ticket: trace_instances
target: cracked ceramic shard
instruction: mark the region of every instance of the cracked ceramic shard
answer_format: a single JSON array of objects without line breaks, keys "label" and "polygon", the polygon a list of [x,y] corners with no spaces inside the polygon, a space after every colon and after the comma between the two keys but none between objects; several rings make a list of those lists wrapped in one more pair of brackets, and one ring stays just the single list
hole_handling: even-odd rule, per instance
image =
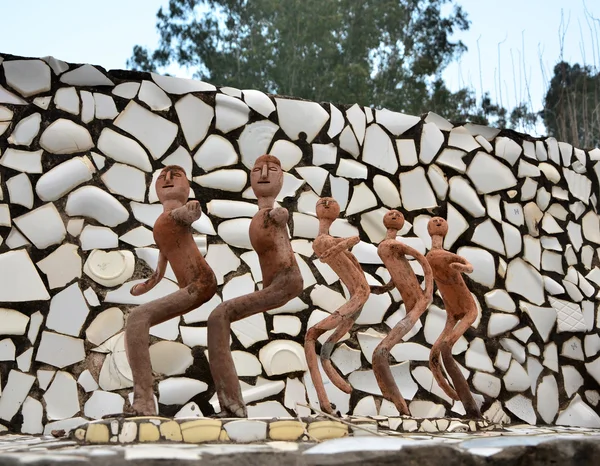
[{"label": "cracked ceramic shard", "polygon": [[474,231],[471,241],[488,249],[496,252],[502,255],[505,255],[504,243],[501,237],[493,223],[490,219],[488,219],[477,226]]},{"label": "cracked ceramic shard", "polygon": [[291,99],[287,99],[275,98],[280,126],[292,141],[300,138],[300,132],[306,135],[306,142],[311,143],[321,130],[329,118],[329,114],[325,111],[321,105],[315,102],[302,101]]},{"label": "cracked ceramic shard", "polygon": [[583,315],[580,305],[570,302],[554,298],[555,297],[549,297],[549,301],[553,309],[556,309],[557,319],[557,333],[568,332],[580,332],[588,330],[588,326]]},{"label": "cracked ceramic shard", "polygon": [[[414,397],[418,389],[417,385],[414,381],[410,374],[410,364],[408,361],[399,364],[391,365],[390,367],[393,377],[405,399],[410,400]],[[372,370],[359,370],[353,372],[348,376],[348,380],[352,387],[358,390],[375,395],[382,395]]]},{"label": "cracked ceramic shard", "polygon": [[48,276],[49,289],[61,288],[76,278],[81,278],[82,268],[82,260],[78,253],[78,246],[71,244],[64,244],[36,264],[41,271]]},{"label": "cracked ceramic shard", "polygon": [[589,406],[582,400],[579,394],[577,393],[566,409],[560,412],[555,422],[558,425],[579,427],[582,428],[591,428],[595,429],[600,428],[600,416]]},{"label": "cracked ceramic shard", "polygon": [[144,172],[133,167],[124,164],[114,163],[101,177],[103,182],[111,193],[125,197],[132,200],[143,202],[146,194],[146,178]]},{"label": "cracked ceramic shard", "polygon": [[505,290],[498,289],[486,293],[484,297],[486,304],[489,308],[511,313],[515,312],[516,306],[513,300],[510,296]]},{"label": "cracked ceramic shard", "polygon": [[531,387],[531,383],[529,379],[527,371],[520,365],[517,361],[513,360],[510,365],[508,370],[503,377],[505,388],[508,392],[522,392],[527,390]]},{"label": "cracked ceramic shard", "polygon": [[264,368],[265,372],[268,376],[284,374],[292,372],[305,371],[308,369],[303,349],[301,345],[296,342],[285,340],[276,340],[270,342],[262,348],[259,353],[259,358]]},{"label": "cracked ceramic shard", "polygon": [[69,194],[65,209],[66,214],[70,216],[81,216],[91,218],[106,226],[114,227],[126,221],[129,217],[129,213],[120,202],[108,193],[95,186],[84,186]]},{"label": "cracked ceramic shard", "polygon": [[582,220],[583,236],[589,241],[596,244],[600,244],[600,217],[593,211],[589,211],[583,218]]},{"label": "cracked ceramic shard", "polygon": [[470,152],[481,147],[480,145],[470,133],[464,126],[463,126],[453,128],[450,132],[448,144],[450,146],[459,148],[467,152]]},{"label": "cracked ceramic shard", "polygon": [[256,90],[248,90],[246,89],[242,91],[244,100],[249,107],[266,118],[270,116],[272,112],[276,110],[275,106],[271,99],[264,93],[260,91]]},{"label": "cracked ceramic shard", "polygon": [[0,308],[0,318],[2,322],[2,328],[0,328],[0,335],[24,335],[30,318],[24,314],[15,310]]},{"label": "cracked ceramic shard", "polygon": [[215,114],[214,109],[209,105],[200,99],[192,95],[186,95],[175,104],[175,107],[181,127],[189,149],[193,150],[201,141],[205,139]]},{"label": "cracked ceramic shard", "polygon": [[39,249],[44,249],[54,244],[60,244],[66,236],[66,230],[60,214],[53,203],[48,203],[19,217],[12,219],[23,234]]},{"label": "cracked ceramic shard", "polygon": [[465,364],[468,368],[481,371],[493,373],[494,369],[492,361],[488,354],[484,341],[480,338],[475,338],[470,343],[465,355]]},{"label": "cracked ceramic shard", "polygon": [[376,206],[377,204],[377,199],[373,193],[365,183],[361,183],[360,185],[354,187],[352,197],[346,209],[346,216],[361,212]]},{"label": "cracked ceramic shard", "polygon": [[385,109],[375,111],[375,119],[377,123],[383,126],[395,136],[399,136],[400,135],[417,124],[422,120],[418,117],[392,111]]},{"label": "cracked ceramic shard", "polygon": [[114,100],[111,96],[100,93],[95,92],[93,94],[95,114],[95,118],[100,119],[106,119],[111,120],[115,118],[119,113],[116,107]]},{"label": "cracked ceramic shard", "polygon": [[85,331],[86,339],[91,343],[95,345],[100,345],[123,329],[124,321],[124,317],[123,312],[118,308],[112,307],[99,313]]},{"label": "cracked ceramic shard", "polygon": [[141,86],[139,82],[125,82],[114,87],[111,94],[121,97],[125,99],[132,99],[137,95],[139,90]]},{"label": "cracked ceramic shard", "polygon": [[397,188],[392,181],[388,178],[384,176],[380,175],[376,175],[373,179],[373,187],[377,195],[383,204],[390,208],[395,208],[401,206],[400,196]]},{"label": "cracked ceramic shard", "polygon": [[85,404],[83,411],[85,416],[94,419],[101,419],[105,416],[116,415],[123,413],[123,409],[125,401],[121,395],[114,393],[107,392],[99,390],[95,390]]},{"label": "cracked ceramic shard", "polygon": [[69,418],[78,413],[80,409],[79,400],[76,381],[71,374],[59,370],[55,376],[53,382],[43,396],[46,406],[46,414],[49,420],[60,420]]},{"label": "cracked ceramic shard", "polygon": [[437,164],[446,166],[451,168],[457,171],[462,174],[468,169],[463,159],[466,154],[464,151],[456,149],[445,148],[437,159],[436,162]]},{"label": "cracked ceramic shard", "polygon": [[584,383],[584,379],[575,367],[567,365],[568,366],[562,366],[561,371],[562,372],[564,388],[568,398],[571,398],[573,394],[575,394]]},{"label": "cracked ceramic shard", "polygon": [[[178,126],[174,123],[158,115],[151,112],[132,100],[114,121],[114,125],[134,136],[147,148],[153,158],[156,160],[162,157],[174,141],[178,131]],[[191,122],[184,119],[182,122],[182,127],[185,136],[188,125],[195,125],[200,124],[196,121]],[[188,111],[201,111],[195,107],[193,110],[185,109]],[[189,145],[190,139],[186,136]],[[200,141],[197,141],[192,148]]]},{"label": "cracked ceramic shard", "polygon": [[16,347],[13,341],[9,338],[5,338],[0,341],[0,361],[15,361]]},{"label": "cracked ceramic shard", "polygon": [[275,124],[268,120],[262,120],[246,125],[238,139],[238,144],[243,164],[251,171],[257,158],[263,154],[267,154],[273,138],[279,127]]},{"label": "cracked ceramic shard", "polygon": [[120,162],[134,166],[146,172],[151,172],[152,168],[151,164],[145,151],[138,142],[123,135],[109,128],[104,128],[99,137],[97,147],[101,151],[107,156],[118,162]]},{"label": "cracked ceramic shard", "polygon": [[7,381],[0,399],[0,419],[10,422],[17,413],[19,409],[25,400],[35,380],[34,376],[22,373],[13,369],[9,372]]},{"label": "cracked ceramic shard", "polygon": [[312,159],[313,165],[320,166],[320,165],[335,164],[337,160],[337,154],[338,150],[336,146],[330,143],[331,144],[312,144],[312,152],[313,154]]},{"label": "cracked ceramic shard", "polygon": [[170,94],[180,95],[195,92],[208,92],[217,90],[214,85],[201,81],[197,80],[165,76],[152,72],[151,76],[154,82],[166,92]]},{"label": "cracked ceramic shard", "polygon": [[90,123],[94,119],[95,115],[95,107],[96,107],[93,95],[91,92],[85,91],[81,91],[81,101],[82,105],[81,112],[81,120],[85,123]]},{"label": "cracked ceramic shard", "polygon": [[40,60],[12,60],[3,62],[4,73],[8,86],[20,93],[24,97],[32,96],[47,91],[51,90],[51,71],[47,64]]},{"label": "cracked ceramic shard", "polygon": [[83,251],[94,249],[110,249],[118,246],[118,235],[108,228],[104,227],[99,227],[87,225],[83,230],[80,236],[80,242]]},{"label": "cracked ceramic shard", "polygon": [[[136,85],[127,91],[126,98],[134,98],[138,88],[139,90],[138,98],[149,106],[151,110],[158,111],[168,110],[172,105],[171,100],[164,91],[151,81],[145,80],[141,82],[141,86],[137,83],[130,83]],[[120,95],[115,87],[113,90],[113,94]],[[123,86],[124,85],[120,85],[116,87]]]},{"label": "cracked ceramic shard", "polygon": [[159,403],[166,405],[184,405],[191,399],[197,395],[206,391],[208,387],[206,383],[201,381],[185,377],[173,377],[162,381],[158,383]]},{"label": "cracked ceramic shard", "polygon": [[69,69],[69,64],[61,60],[51,56],[47,56],[40,58],[44,61],[50,66],[55,74],[59,75],[63,73]]},{"label": "cracked ceramic shard", "polygon": [[427,172],[429,180],[439,200],[445,200],[448,190],[448,181],[446,176],[441,168],[436,165],[430,165]]},{"label": "cracked ceramic shard", "polygon": [[43,150],[39,150],[34,152],[14,149],[13,148],[9,148],[4,151],[4,153],[0,159],[0,165],[19,171],[29,173],[42,173],[42,168],[41,159]]},{"label": "cracked ceramic shard", "polygon": [[364,145],[362,153],[362,161],[393,175],[398,169],[398,160],[391,140],[382,128],[376,124],[372,124],[367,128],[366,132]]},{"label": "cracked ceramic shard", "polygon": [[411,171],[400,173],[399,178],[400,188],[400,192],[404,209],[410,211],[437,207],[437,200],[425,175],[425,170],[421,167],[417,167]]},{"label": "cracked ceramic shard", "polygon": [[[24,172],[7,180],[6,185],[9,193],[10,203],[21,205],[29,209],[33,208],[34,199],[32,186],[28,176]],[[10,226],[10,216],[8,212],[8,206],[6,206],[8,221],[0,221],[6,226]]]},{"label": "cracked ceramic shard", "polygon": [[511,330],[517,326],[520,321],[518,317],[514,315],[508,314],[496,313],[492,313],[488,322],[488,328],[487,333],[488,337],[493,337],[507,332]]},{"label": "cracked ceramic shard", "polygon": [[473,386],[476,390],[493,398],[493,399],[497,398],[500,393],[501,389],[501,382],[499,378],[485,373],[480,372],[476,372],[472,379]]},{"label": "cracked ceramic shard", "polygon": [[114,86],[114,83],[100,71],[92,65],[86,64],[64,74],[60,77],[60,81],[67,84],[75,86]]},{"label": "cracked ceramic shard", "polygon": [[295,144],[289,141],[283,140],[278,140],[273,145],[269,152],[272,155],[278,158],[284,171],[289,171],[299,163],[302,158],[302,150]]},{"label": "cracked ceramic shard", "polygon": [[133,274],[135,267],[135,260],[132,252],[124,250],[107,252],[99,250],[94,250],[89,255],[84,265],[83,269],[84,273],[97,283],[107,287],[113,287],[121,284],[130,279]]},{"label": "cracked ceramic shard", "polygon": [[469,225],[463,215],[449,202],[447,205],[447,213],[446,218],[448,225],[448,232],[444,239],[444,248],[450,249],[463,233],[468,229]]},{"label": "cracked ceramic shard", "polygon": [[360,149],[358,143],[354,134],[350,126],[346,126],[346,128],[342,132],[339,139],[339,147],[351,155],[356,159],[360,154]]},{"label": "cracked ceramic shard", "polygon": [[480,194],[488,194],[497,191],[505,190],[516,185],[517,181],[511,170],[492,156],[483,152],[478,152],[469,165],[466,173],[473,183]]},{"label": "cracked ceramic shard", "polygon": [[455,176],[450,179],[449,184],[450,189],[449,196],[450,199],[462,207],[468,212],[475,217],[480,217],[485,215],[486,211],[474,189],[470,185],[467,180],[459,176]]},{"label": "cracked ceramic shard", "polygon": [[495,142],[495,152],[497,156],[507,161],[513,166],[518,159],[522,151],[521,146],[513,140],[507,137],[498,137]]},{"label": "cracked ceramic shard", "polygon": [[350,109],[346,110],[346,115],[358,140],[358,143],[362,145],[365,135],[366,119],[365,114],[361,108],[358,104],[354,104]]},{"label": "cracked ceramic shard", "polygon": [[190,348],[180,343],[172,341],[161,341],[150,346],[150,357],[153,371],[167,376],[183,374],[193,363],[194,359]]},{"label": "cracked ceramic shard", "polygon": [[375,243],[381,242],[386,237],[386,229],[383,223],[383,219],[385,215],[389,210],[383,207],[378,209],[362,214],[360,223],[370,240]]},{"label": "cracked ceramic shard", "polygon": [[39,131],[41,122],[41,113],[35,113],[25,118],[18,122],[8,139],[8,144],[29,146],[37,135]]},{"label": "cracked ceramic shard", "polygon": [[21,433],[26,434],[41,434],[43,430],[42,418],[44,409],[40,401],[28,396],[23,404],[22,410],[23,422],[21,426]]},{"label": "cracked ceramic shard", "polygon": [[95,146],[88,130],[70,120],[64,119],[58,119],[45,129],[40,138],[40,146],[47,151],[54,154],[69,154],[87,151]]},{"label": "cracked ceramic shard", "polygon": [[36,375],[37,373],[38,384],[39,388],[43,390],[46,390],[52,380],[54,376],[56,371],[54,370],[37,370]]},{"label": "cracked ceramic shard", "polygon": [[246,249],[252,249],[249,237],[249,232],[250,219],[232,219],[220,223],[218,227],[218,235],[228,244],[235,247]]},{"label": "cracked ceramic shard", "polygon": [[270,333],[279,334],[284,333],[293,336],[298,336],[301,330],[302,323],[298,317],[289,315],[275,315],[273,318],[273,329]]},{"label": "cracked ceramic shard", "polygon": [[13,117],[14,114],[12,110],[4,106],[0,106],[0,121],[11,121]]},{"label": "cracked ceramic shard", "polygon": [[0,103],[10,104],[15,105],[28,105],[28,102],[14,94],[10,92],[0,85]]},{"label": "cracked ceramic shard", "polygon": [[36,192],[39,198],[44,201],[54,201],[59,199],[73,189],[81,184],[91,180],[96,170],[88,157],[74,157],[56,166],[41,176],[36,185]]},{"label": "cracked ceramic shard", "polygon": [[207,212],[212,216],[229,219],[231,218],[244,217],[252,217],[258,212],[258,206],[247,202],[222,199],[214,199],[207,203]]},{"label": "cracked ceramic shard", "polygon": [[541,306],[545,300],[545,296],[542,276],[537,270],[519,258],[515,258],[509,263],[506,274],[506,290],[521,295],[533,303]]},{"label": "cracked ceramic shard", "polygon": [[237,163],[238,159],[238,155],[233,146],[230,142],[221,136],[213,134],[207,138],[194,155],[194,160],[199,167],[206,171],[210,171],[216,168],[233,165]]},{"label": "cracked ceramic shard", "polygon": [[227,133],[247,124],[250,111],[248,107],[241,99],[221,94],[216,94],[216,101],[215,111],[216,121],[216,128],[224,133]]},{"label": "cracked ceramic shard", "polygon": [[467,275],[470,278],[474,281],[490,288],[493,288],[495,284],[496,272],[494,257],[487,251],[479,248],[471,247],[462,247],[458,249],[457,254],[464,257],[467,260],[473,265],[473,272]]},{"label": "cracked ceramic shard", "polygon": [[297,167],[296,172],[312,187],[316,194],[320,196],[328,175],[328,171],[320,167]]},{"label": "cracked ceramic shard", "polygon": [[46,321],[46,327],[51,330],[54,330],[60,333],[77,337],[80,333],[83,325],[89,313],[89,309],[82,293],[76,282],[55,295],[50,302],[50,307]]},{"label": "cracked ceramic shard", "polygon": [[46,331],[43,331],[36,355],[35,361],[45,363],[59,368],[63,368],[79,362],[85,359],[86,355],[84,347],[84,341],[81,339]]}]

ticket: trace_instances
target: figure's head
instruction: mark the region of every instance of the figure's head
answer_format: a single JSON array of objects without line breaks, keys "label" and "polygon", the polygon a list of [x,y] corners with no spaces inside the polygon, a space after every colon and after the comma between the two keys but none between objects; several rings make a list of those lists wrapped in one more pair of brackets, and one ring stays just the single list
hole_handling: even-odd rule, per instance
[{"label": "figure's head", "polygon": [[386,213],[383,219],[383,222],[386,229],[402,230],[404,225],[405,221],[403,214],[397,210],[391,210]]},{"label": "figure's head", "polygon": [[269,155],[262,155],[257,159],[251,172],[251,186],[257,198],[261,198],[270,197],[275,198],[279,193],[283,185],[283,173],[280,162],[275,156]]},{"label": "figure's head", "polygon": [[316,206],[316,212],[318,220],[328,220],[332,222],[337,219],[340,213],[340,206],[334,198],[328,197],[323,197],[318,200]]},{"label": "figure's head", "polygon": [[155,185],[157,196],[161,203],[163,203],[168,200],[175,200],[180,201],[183,206],[189,197],[190,187],[185,171],[182,167],[175,165],[170,165],[163,169],[157,179]]},{"label": "figure's head", "polygon": [[448,225],[445,219],[438,217],[432,217],[428,223],[428,232],[431,237],[438,236],[445,237],[448,232]]}]

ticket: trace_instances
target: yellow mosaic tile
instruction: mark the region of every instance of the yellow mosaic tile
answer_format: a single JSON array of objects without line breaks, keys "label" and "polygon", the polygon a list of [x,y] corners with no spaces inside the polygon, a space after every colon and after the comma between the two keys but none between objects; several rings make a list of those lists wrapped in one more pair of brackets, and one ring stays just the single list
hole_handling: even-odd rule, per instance
[{"label": "yellow mosaic tile", "polygon": [[109,443],[109,430],[107,424],[92,424],[94,423],[88,425],[85,437],[85,441],[89,443]]},{"label": "yellow mosaic tile", "polygon": [[164,439],[177,442],[181,442],[183,440],[180,425],[175,421],[169,421],[163,422],[160,426],[160,432]]},{"label": "yellow mosaic tile", "polygon": [[201,420],[190,421],[181,423],[180,426],[184,442],[191,443],[196,443],[214,441],[219,441],[221,432],[222,422],[223,421],[210,419],[199,419]]},{"label": "yellow mosaic tile", "polygon": [[226,430],[222,429],[220,434],[219,437],[219,441],[225,442],[229,442],[231,440]]},{"label": "yellow mosaic tile", "polygon": [[340,422],[334,421],[317,421],[309,424],[308,429],[309,435],[318,440],[324,440],[344,437],[348,435],[348,426]]},{"label": "yellow mosaic tile", "polygon": [[294,441],[301,437],[304,434],[305,424],[298,421],[283,420],[281,421],[275,421],[270,423],[269,430],[269,436],[271,440]]},{"label": "yellow mosaic tile", "polygon": [[147,422],[139,424],[139,442],[155,442],[160,439],[160,435],[158,427],[151,423]]}]

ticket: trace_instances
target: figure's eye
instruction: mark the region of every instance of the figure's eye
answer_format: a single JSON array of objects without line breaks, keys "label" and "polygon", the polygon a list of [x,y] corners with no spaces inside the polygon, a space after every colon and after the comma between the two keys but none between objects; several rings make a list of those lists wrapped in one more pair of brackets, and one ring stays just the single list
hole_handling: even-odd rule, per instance
[{"label": "figure's eye", "polygon": [[176,171],[177,172],[172,172],[172,176],[176,177],[180,177],[182,176],[180,172]]},{"label": "figure's eye", "polygon": [[164,180],[166,176],[164,175],[166,174],[161,174],[160,176],[159,174],[158,180]]},{"label": "figure's eye", "polygon": [[262,171],[261,167],[256,167],[251,171],[255,172],[259,172]]},{"label": "figure's eye", "polygon": [[274,166],[268,168],[270,169],[268,170],[273,171],[278,171],[278,168]]}]

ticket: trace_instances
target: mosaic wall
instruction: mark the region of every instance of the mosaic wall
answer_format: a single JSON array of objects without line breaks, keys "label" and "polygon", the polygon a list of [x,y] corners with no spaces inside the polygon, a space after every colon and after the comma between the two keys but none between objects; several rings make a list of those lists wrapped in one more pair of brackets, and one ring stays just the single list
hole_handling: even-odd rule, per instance
[{"label": "mosaic wall", "polygon": [[[290,210],[290,235],[304,279],[304,293],[283,307],[233,323],[231,344],[250,417],[306,416],[318,402],[306,366],[302,345],[305,332],[344,302],[347,294],[329,267],[314,258],[310,241],[318,234],[314,203],[320,195],[333,195],[340,204],[344,215],[333,224],[333,235],[360,235],[361,241],[354,249],[370,284],[384,284],[389,278],[375,250],[384,237],[383,214],[395,207],[407,216],[401,239],[423,253],[432,245],[425,226],[432,215],[446,216],[450,225],[444,246],[467,258],[476,270],[466,279],[479,305],[480,316],[453,351],[486,417],[493,421],[600,427],[600,340],[596,296],[600,282],[600,218],[597,213],[600,149],[584,151],[560,142],[469,124],[457,126],[432,113],[420,118],[384,110],[301,101],[154,74],[106,70],[89,65],[71,65],[53,58],[29,59],[3,55],[0,64],[0,430],[28,433],[74,428],[89,420],[120,413],[131,399],[131,374],[124,351],[123,327],[131,308],[177,289],[171,269],[155,290],[135,298],[128,290],[151,274],[158,257],[151,230],[161,208],[152,184],[162,166],[175,163],[184,167],[205,214],[194,225],[197,243],[219,279],[219,295],[201,308],[152,328],[151,360],[157,377],[157,401],[162,417],[209,416],[220,410],[208,368],[206,318],[218,303],[261,287],[260,268],[247,236],[250,219],[257,210],[247,175],[255,159],[264,152],[277,156],[287,174],[279,203]],[[355,326],[334,351],[332,361],[355,389],[351,395],[339,391],[323,373],[328,393],[339,414],[397,416],[394,405],[382,399],[370,365],[374,347],[406,313],[397,292],[371,296]],[[394,375],[414,417],[460,417],[465,411],[439,388],[427,365],[429,350],[444,326],[445,312],[437,294],[425,316],[392,352]]]}]

